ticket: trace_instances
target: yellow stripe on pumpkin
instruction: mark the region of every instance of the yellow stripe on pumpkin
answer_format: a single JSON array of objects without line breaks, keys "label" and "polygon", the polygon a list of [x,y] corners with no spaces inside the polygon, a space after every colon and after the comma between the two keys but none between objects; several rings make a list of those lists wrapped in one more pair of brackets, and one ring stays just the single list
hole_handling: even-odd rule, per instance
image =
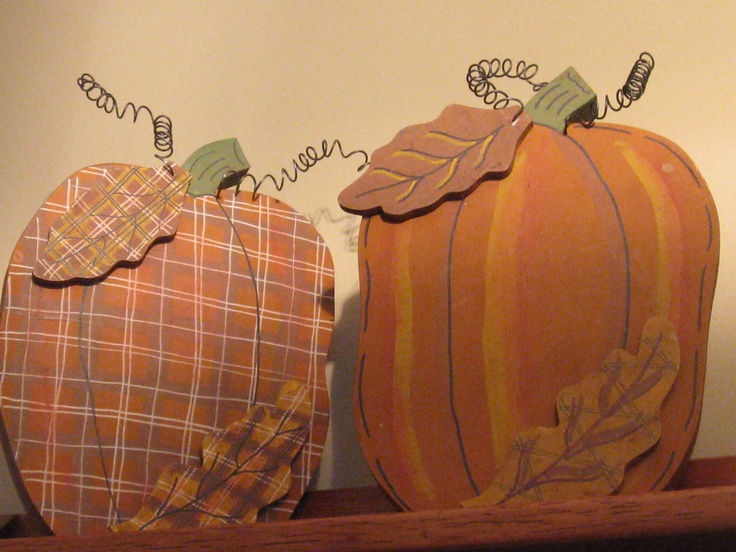
[{"label": "yellow stripe on pumpkin", "polygon": [[673,289],[677,285],[674,279],[680,275],[679,267],[682,266],[682,253],[679,247],[682,242],[680,223],[676,216],[677,210],[659,173],[652,165],[650,161],[639,154],[625,141],[614,142],[641,183],[650,199],[656,221],[657,233],[657,292],[654,316],[668,317],[673,324],[678,324],[678,310],[673,303],[679,301],[677,297],[679,290]]},{"label": "yellow stripe on pumpkin", "polygon": [[436,499],[436,492],[426,472],[423,461],[411,411],[412,373],[414,368],[413,337],[413,298],[408,249],[411,245],[411,232],[400,232],[396,245],[397,260],[395,285],[396,289],[395,300],[396,324],[394,351],[394,393],[399,399],[393,402],[395,408],[394,412],[396,447],[403,451],[402,457],[409,459],[411,465],[407,471],[412,476],[415,488],[432,500]]},{"label": "yellow stripe on pumpkin", "polygon": [[512,374],[510,353],[515,350],[513,324],[517,319],[513,311],[513,302],[518,292],[516,279],[504,268],[516,265],[518,256],[517,241],[508,237],[518,235],[523,215],[525,186],[517,184],[523,179],[527,158],[526,153],[520,152],[516,161],[513,173],[499,182],[493,220],[486,253],[486,305],[483,323],[483,349],[485,384],[487,391],[488,410],[492,424],[494,451],[495,458],[498,465],[503,460],[516,431],[509,414],[516,411],[516,383],[510,378]]}]

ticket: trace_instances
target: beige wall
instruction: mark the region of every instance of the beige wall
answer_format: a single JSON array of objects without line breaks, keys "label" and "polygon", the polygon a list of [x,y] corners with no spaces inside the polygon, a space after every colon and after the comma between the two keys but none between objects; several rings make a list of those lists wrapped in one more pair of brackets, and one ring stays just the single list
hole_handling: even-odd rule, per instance
[{"label": "beige wall", "polygon": [[[401,127],[434,119],[449,102],[483,106],[464,85],[467,66],[486,57],[509,57],[539,63],[541,80],[550,79],[572,64],[599,93],[615,93],[641,51],[650,51],[658,61],[645,97],[628,110],[606,120],[644,127],[674,140],[690,154],[707,180],[718,205],[722,232],[722,261],[712,326],[703,421],[695,452],[696,456],[735,455],[736,321],[736,163],[734,98],[736,89],[736,1],[502,1],[390,2],[386,1],[196,2],[123,1],[119,2],[27,2],[0,0],[0,193],[0,270],[6,266],[19,235],[49,193],[71,173],[88,164],[112,161],[153,165],[149,123],[122,122],[93,108],[75,85],[76,78],[87,71],[124,102],[144,103],[174,119],[175,159],[180,162],[205,142],[232,136],[239,139],[256,175],[278,171],[307,146],[339,137],[347,148],[375,149],[390,140]],[[337,193],[355,177],[356,164],[332,158],[314,168],[277,196],[308,215],[327,211],[340,220],[330,225],[325,217],[318,225],[335,255],[338,279],[339,350],[332,375],[333,429],[318,481],[321,487],[356,485],[371,482],[354,438],[350,400],[355,339],[357,276],[355,255],[345,247],[345,231],[354,227],[354,219],[344,218],[336,204]],[[528,98],[530,91],[511,82],[500,83],[510,91]]]}]

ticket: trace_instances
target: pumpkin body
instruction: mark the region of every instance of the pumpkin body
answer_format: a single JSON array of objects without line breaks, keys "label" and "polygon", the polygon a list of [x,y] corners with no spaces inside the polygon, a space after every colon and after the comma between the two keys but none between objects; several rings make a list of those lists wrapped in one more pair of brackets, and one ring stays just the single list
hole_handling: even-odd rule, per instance
[{"label": "pumpkin body", "polygon": [[44,246],[50,224],[90,187],[103,171],[115,175],[124,165],[103,165],[80,170],[54,192],[25,231],[14,252],[5,285],[0,333],[0,357],[2,361],[2,416],[29,495],[50,527],[58,534],[105,532],[109,524],[126,520],[137,512],[164,468],[173,462],[199,466],[203,438],[243,417],[253,404],[273,406],[285,381],[294,380],[307,387],[313,408],[309,438],[292,465],[293,486],[286,498],[260,512],[265,519],[285,519],[291,513],[317,467],[327,431],[329,411],[324,365],[332,331],[333,268],[330,253],[312,225],[289,207],[269,197],[223,190],[219,198],[185,196],[176,237],[152,246],[140,264],[119,267],[94,284],[47,286],[33,280],[32,269]]},{"label": "pumpkin body", "polygon": [[516,433],[531,427],[556,425],[555,398],[561,390],[601,367],[608,354],[619,347],[636,354],[646,320],[654,316],[664,316],[675,326],[682,351],[679,375],[662,411],[662,435],[656,448],[627,470],[621,493],[654,490],[666,487],[691,452],[699,423],[705,370],[708,329],[718,264],[719,238],[716,210],[705,182],[684,152],[668,140],[635,128],[597,123],[592,129],[572,124],[565,134],[535,124],[520,143],[512,170],[503,178],[485,181],[464,198],[445,201],[427,214],[398,222],[375,215],[363,218],[359,254],[362,315],[358,372],[356,378],[355,415],[361,446],[378,482],[406,510],[454,507],[488,488]]}]

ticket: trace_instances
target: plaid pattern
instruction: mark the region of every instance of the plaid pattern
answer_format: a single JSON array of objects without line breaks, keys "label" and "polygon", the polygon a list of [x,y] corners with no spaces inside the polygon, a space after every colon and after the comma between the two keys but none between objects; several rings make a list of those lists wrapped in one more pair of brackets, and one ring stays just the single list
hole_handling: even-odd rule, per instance
[{"label": "plaid pattern", "polygon": [[171,236],[176,232],[182,202],[192,176],[177,167],[173,175],[164,166],[155,169],[123,165],[112,170],[102,169],[97,176],[98,185],[86,192],[71,206],[70,210],[52,224],[44,253],[35,267],[34,275],[44,280],[60,282],[78,278],[95,278],[106,273],[120,261],[137,261],[142,258],[153,241],[164,236]]},{"label": "plaid pattern", "polygon": [[250,194],[224,190],[219,203],[212,196],[184,199],[179,227],[174,240],[154,245],[138,267],[121,266],[95,285],[43,286],[33,281],[32,269],[45,246],[49,225],[91,187],[102,169],[114,172],[119,165],[95,166],[76,173],[52,195],[26,229],[13,254],[4,289],[0,342],[2,412],[24,481],[38,509],[57,534],[71,534],[106,531],[108,525],[124,521],[136,513],[164,467],[173,463],[198,464],[203,437],[243,417],[254,402],[272,407],[284,382],[292,379],[307,387],[312,408],[309,438],[292,465],[293,486],[285,498],[261,511],[259,519],[288,518],[318,465],[327,431],[329,410],[324,368],[332,328],[333,272],[329,250],[308,221],[283,204],[262,194],[254,201]]},{"label": "plaid pattern", "polygon": [[168,466],[160,476],[151,495],[137,514],[127,522],[110,527],[114,532],[135,531],[145,529],[165,529],[253,522],[262,507],[282,497],[289,491],[291,462],[302,446],[309,432],[309,419],[311,412],[306,387],[292,381],[285,384],[275,408],[269,409],[260,405],[252,408],[244,418],[233,423],[224,431],[206,437],[204,441],[202,467],[197,467],[178,464]]}]

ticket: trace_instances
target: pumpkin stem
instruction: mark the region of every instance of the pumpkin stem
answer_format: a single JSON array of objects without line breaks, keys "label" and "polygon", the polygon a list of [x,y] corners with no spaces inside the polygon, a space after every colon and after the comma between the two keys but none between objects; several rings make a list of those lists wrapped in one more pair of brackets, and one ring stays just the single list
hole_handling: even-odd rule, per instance
[{"label": "pumpkin stem", "polygon": [[561,133],[565,132],[566,125],[573,120],[589,121],[595,118],[595,108],[597,101],[595,92],[591,89],[574,68],[570,67],[536,93],[525,105],[525,111],[532,119],[535,124],[547,126],[556,130]]},{"label": "pumpkin stem", "polygon": [[188,189],[188,196],[197,197],[204,195],[219,196],[220,190],[228,187],[239,186],[248,172],[250,166],[237,139],[231,138],[210,143],[201,147],[187,158],[182,167],[192,175],[192,181]]}]

